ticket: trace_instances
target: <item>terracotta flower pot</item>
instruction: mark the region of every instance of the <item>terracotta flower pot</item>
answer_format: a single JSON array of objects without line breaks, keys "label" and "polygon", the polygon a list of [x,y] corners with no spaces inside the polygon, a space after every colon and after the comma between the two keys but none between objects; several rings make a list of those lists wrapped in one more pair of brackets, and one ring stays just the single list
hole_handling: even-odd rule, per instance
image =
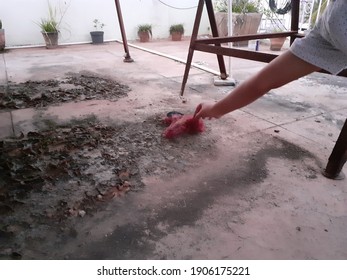
[{"label": "terracotta flower pot", "polygon": [[275,51],[279,51],[281,50],[286,39],[286,37],[281,37],[277,38],[270,38],[270,50]]},{"label": "terracotta flower pot", "polygon": [[140,42],[149,42],[150,36],[149,32],[138,32],[138,35],[140,39]]},{"label": "terracotta flower pot", "polygon": [[[241,14],[233,13],[232,17],[233,25],[233,36],[256,34],[258,30],[259,26],[261,22],[262,14],[260,13],[251,13]],[[239,41],[237,42],[233,42],[233,46],[240,47],[247,47],[249,42],[250,41]]]},{"label": "terracotta flower pot", "polygon": [[0,51],[3,51],[5,48],[5,29],[0,29]]},{"label": "terracotta flower pot", "polygon": [[[245,13],[247,14],[232,13],[233,32],[233,36],[256,34],[261,22],[262,14],[260,13]],[[217,12],[215,15],[216,21],[219,37],[223,37],[228,36],[228,13],[224,12]],[[232,44],[233,46],[242,47],[248,46],[248,41],[240,41],[238,42],[233,42]]]},{"label": "terracotta flower pot", "polygon": [[182,33],[178,32],[172,32],[171,35],[172,41],[181,41],[182,39]]}]

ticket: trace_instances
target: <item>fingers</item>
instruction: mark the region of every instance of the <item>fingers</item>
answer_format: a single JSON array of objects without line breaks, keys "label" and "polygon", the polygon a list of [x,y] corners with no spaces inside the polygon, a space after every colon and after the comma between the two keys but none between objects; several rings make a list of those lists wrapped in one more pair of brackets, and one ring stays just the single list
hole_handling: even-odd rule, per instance
[{"label": "fingers", "polygon": [[202,119],[208,118],[209,120],[213,118],[215,116],[211,115],[211,105],[203,103],[202,103],[198,105],[196,109],[195,118],[204,118]]},{"label": "fingers", "polygon": [[196,108],[194,114],[194,118],[200,118],[196,115],[201,111],[203,105],[201,102]]},{"label": "fingers", "polygon": [[214,118],[218,119],[219,118],[222,116],[214,111],[214,105],[212,104],[208,104],[202,103],[198,105],[195,111],[194,117],[197,118],[201,118],[205,119],[206,118],[210,120]]},{"label": "fingers", "polygon": [[195,118],[204,118],[203,114],[204,104],[202,103],[200,103],[196,108],[194,115]]}]

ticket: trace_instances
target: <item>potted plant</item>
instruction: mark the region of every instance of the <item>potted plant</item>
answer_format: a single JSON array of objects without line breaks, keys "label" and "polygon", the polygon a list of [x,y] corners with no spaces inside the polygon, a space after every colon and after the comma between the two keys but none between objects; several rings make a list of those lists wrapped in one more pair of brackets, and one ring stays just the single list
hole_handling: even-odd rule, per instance
[{"label": "potted plant", "polygon": [[46,18],[42,18],[40,22],[38,24],[41,29],[42,34],[46,44],[46,48],[49,49],[55,48],[58,46],[59,26],[61,22],[63,15],[62,15],[58,21],[57,16],[57,10],[51,6],[49,2],[48,3],[48,17]]},{"label": "potted plant", "polygon": [[[284,32],[286,29],[285,24],[284,26],[283,18],[280,17],[278,12],[275,12],[271,9],[263,9],[263,13],[265,17],[267,26],[266,29],[269,30],[269,33]],[[270,50],[275,51],[280,51],[282,48],[287,37],[285,36],[283,37],[270,38]]]},{"label": "potted plant", "polygon": [[183,24],[173,24],[175,25],[171,25],[169,31],[173,42],[174,41],[181,41],[182,37],[182,36],[184,33],[184,28]]},{"label": "potted plant", "polygon": [[[256,0],[232,0],[232,12],[233,36],[252,34],[256,34],[260,25],[262,14],[260,6],[260,2]],[[216,12],[215,16],[218,29],[219,36],[228,36],[228,4],[229,0],[214,0],[214,8]],[[241,41],[239,42],[234,42],[232,46],[248,46],[248,41]]]},{"label": "potted plant", "polygon": [[138,26],[138,35],[140,39],[140,42],[148,42],[150,38],[152,35],[152,25],[148,24],[143,24]]},{"label": "potted plant", "polygon": [[53,20],[46,19],[42,19],[40,23],[41,31],[42,34],[45,41],[46,47],[48,49],[56,48],[58,45],[58,41],[59,31],[57,28],[57,22]]},{"label": "potted plant", "polygon": [[94,44],[102,44],[104,41],[104,31],[102,31],[102,30],[105,25],[105,24],[100,22],[98,19],[95,19],[93,20],[95,31],[91,31],[90,33],[93,45]]},{"label": "potted plant", "polygon": [[0,19],[0,51],[3,51],[5,48],[5,31],[2,27],[2,22]]}]

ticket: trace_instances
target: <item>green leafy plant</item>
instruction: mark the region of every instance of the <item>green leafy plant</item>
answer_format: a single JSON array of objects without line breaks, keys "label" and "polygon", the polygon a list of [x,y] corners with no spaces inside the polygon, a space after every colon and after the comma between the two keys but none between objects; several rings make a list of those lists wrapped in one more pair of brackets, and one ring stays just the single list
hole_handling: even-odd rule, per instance
[{"label": "green leafy plant", "polygon": [[59,9],[59,16],[58,13],[57,8],[52,6],[48,0],[48,16],[45,18],[41,18],[41,20],[38,24],[41,29],[42,32],[47,33],[55,32],[59,32],[60,25],[65,14],[67,10],[66,6],[65,10]]},{"label": "green leafy plant", "polygon": [[93,25],[96,30],[102,30],[105,25],[105,24],[100,22],[98,19],[94,19],[93,21],[94,25]]},{"label": "green leafy plant", "polygon": [[0,29],[2,29],[2,21],[0,19]]},{"label": "green leafy plant", "polygon": [[184,30],[185,32],[183,24],[173,24],[175,25],[171,25],[169,31],[171,35],[175,32],[182,34],[184,34]]},{"label": "green leafy plant", "polygon": [[55,7],[54,9],[48,1],[48,17],[44,18],[41,18],[41,20],[38,24],[40,27],[42,32],[48,33],[55,32],[59,32],[59,23],[57,19],[57,11]]},{"label": "green leafy plant", "polygon": [[143,32],[148,33],[152,36],[152,25],[148,24],[142,24],[138,26],[138,33],[139,33]]},{"label": "green leafy plant", "polygon": [[[232,12],[237,13],[259,13],[260,11],[260,5],[259,0],[253,0],[255,1],[249,0],[232,0]],[[227,12],[228,10],[228,0],[215,0],[214,3],[214,7],[217,12]]]},{"label": "green leafy plant", "polygon": [[55,20],[49,19],[41,19],[41,22],[39,24],[41,28],[42,32],[50,33],[55,32],[59,32],[58,25],[58,24]]},{"label": "green leafy plant", "polygon": [[274,32],[283,32],[287,30],[283,22],[277,13],[273,12],[271,9],[263,8],[261,11],[261,12],[265,17],[268,21],[270,21],[271,26],[268,31],[269,32],[273,33]]}]

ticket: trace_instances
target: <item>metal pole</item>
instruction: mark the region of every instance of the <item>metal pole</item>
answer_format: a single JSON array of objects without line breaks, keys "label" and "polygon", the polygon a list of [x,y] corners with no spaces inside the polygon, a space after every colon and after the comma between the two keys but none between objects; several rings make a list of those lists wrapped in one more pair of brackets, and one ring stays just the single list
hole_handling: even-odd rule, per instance
[{"label": "metal pole", "polygon": [[[229,72],[228,74],[225,68],[224,70],[225,74],[222,70],[221,73],[220,80],[219,78],[215,78],[214,83],[214,85],[221,86],[235,86],[236,82],[235,81],[231,76],[232,71],[231,62],[231,56],[228,56],[228,64]],[[227,11],[228,19],[228,36],[232,36],[233,31],[232,30],[233,26],[232,19],[232,0],[228,0],[228,13]],[[228,42],[228,48],[231,48],[231,42]],[[224,61],[222,57],[221,60],[223,60],[224,65]]]},{"label": "metal pole", "polygon": [[[232,36],[233,32],[232,12],[232,0],[229,0],[228,7],[228,36]],[[229,77],[231,77],[232,70],[231,61],[231,56],[229,56],[228,59],[228,65],[229,73]],[[228,47],[230,48],[232,47],[232,43],[230,42],[228,42]]]},{"label": "metal pole", "polygon": [[315,0],[312,0],[311,2],[311,6],[309,19],[308,23],[309,25],[309,29],[311,29],[311,23],[313,11]]},{"label": "metal pole", "polygon": [[116,9],[117,11],[120,28],[122,37],[123,45],[125,53],[125,57],[123,61],[126,62],[131,62],[135,61],[131,58],[127,42],[127,40],[124,25],[119,0],[115,0]]},{"label": "metal pole", "polygon": [[[291,0],[291,4],[292,8],[291,13],[291,31],[295,31],[298,32],[299,28],[299,19],[300,5],[300,1],[295,0]],[[296,39],[292,36],[291,35],[290,43],[291,45],[294,41]]]},{"label": "metal pole", "polygon": [[320,0],[319,3],[318,9],[317,13],[316,22],[317,23],[320,16],[320,13],[322,5],[322,0]]}]

